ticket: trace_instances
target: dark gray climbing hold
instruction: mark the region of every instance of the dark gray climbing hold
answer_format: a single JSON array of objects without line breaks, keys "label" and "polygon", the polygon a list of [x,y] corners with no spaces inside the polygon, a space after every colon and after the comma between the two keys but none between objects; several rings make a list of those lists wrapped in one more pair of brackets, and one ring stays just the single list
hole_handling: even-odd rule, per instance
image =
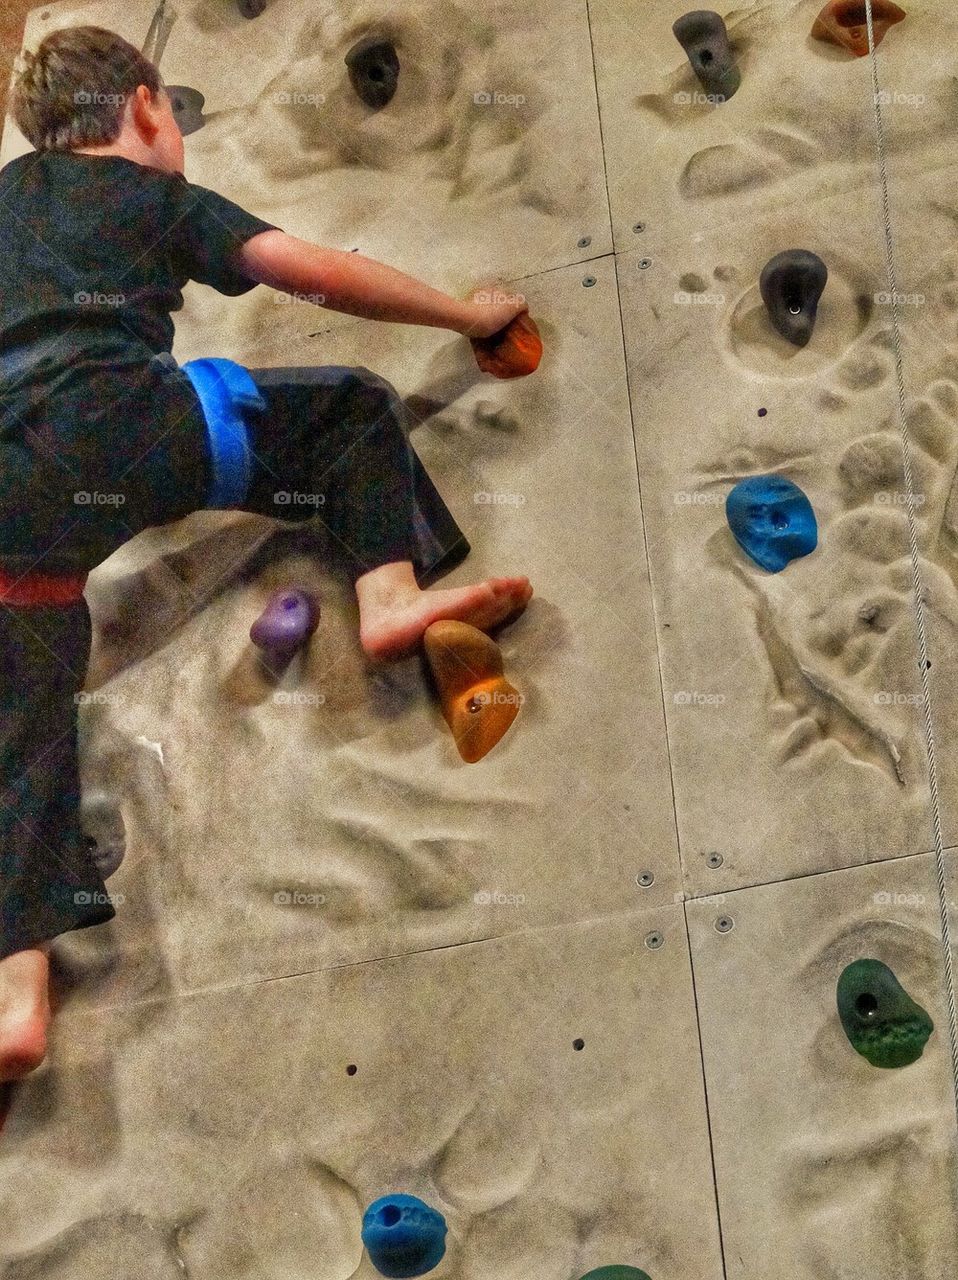
[{"label": "dark gray climbing hold", "polygon": [[204,95],[198,91],[187,86],[167,85],[165,89],[170,99],[173,114],[181,133],[184,137],[202,128],[206,122],[203,112],[205,101]]},{"label": "dark gray climbing hold", "polygon": [[376,110],[384,108],[393,98],[397,90],[400,71],[400,63],[395,47],[391,41],[382,37],[373,36],[365,38],[351,48],[345,59],[351,83],[359,98],[369,107]]},{"label": "dark gray climbing hold", "polygon": [[828,271],[824,262],[814,253],[804,250],[788,250],[777,255],[768,262],[762,272],[760,282],[761,294],[773,326],[785,338],[796,346],[805,347],[810,340],[816,320],[818,304],[827,283]]},{"label": "dark gray climbing hold", "polygon": [[125,825],[116,796],[102,789],[95,789],[82,793],[80,809],[81,827],[86,838],[89,852],[101,877],[104,881],[114,874],[121,864],[125,855],[126,840]]},{"label": "dark gray climbing hold", "polygon": [[741,78],[723,18],[716,11],[700,11],[687,12],[673,24],[673,32],[687,54],[692,68],[706,92],[718,101],[725,101],[732,97],[740,86]]}]

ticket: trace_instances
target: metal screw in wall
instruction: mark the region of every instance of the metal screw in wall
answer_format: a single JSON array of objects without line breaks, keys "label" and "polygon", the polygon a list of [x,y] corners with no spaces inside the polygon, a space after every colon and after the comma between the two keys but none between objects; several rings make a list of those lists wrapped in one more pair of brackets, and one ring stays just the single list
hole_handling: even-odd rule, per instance
[{"label": "metal screw in wall", "polygon": [[649,950],[653,950],[661,948],[664,943],[664,937],[659,931],[653,931],[648,934],[645,939],[645,944]]},{"label": "metal screw in wall", "polygon": [[730,916],[724,915],[717,918],[715,922],[715,929],[720,933],[727,933],[734,929],[734,921]]},{"label": "metal screw in wall", "polygon": [[645,871],[636,875],[636,883],[641,887],[650,887],[654,882],[654,874],[650,871]]},{"label": "metal screw in wall", "polygon": [[707,866],[712,869],[718,869],[723,865],[724,859],[720,853],[716,852],[712,852],[707,855],[706,862]]}]

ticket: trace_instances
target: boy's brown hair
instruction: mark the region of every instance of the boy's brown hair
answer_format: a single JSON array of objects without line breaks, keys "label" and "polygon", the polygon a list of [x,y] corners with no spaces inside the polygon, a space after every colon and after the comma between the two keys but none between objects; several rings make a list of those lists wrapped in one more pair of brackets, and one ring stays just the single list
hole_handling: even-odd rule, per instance
[{"label": "boy's brown hair", "polygon": [[121,130],[126,102],[143,83],[155,98],[164,84],[156,67],[140,51],[114,32],[95,26],[75,26],[56,31],[45,37],[36,51],[22,54],[23,68],[17,78],[12,95],[11,113],[19,129],[38,151],[65,151],[84,146],[108,145],[116,140]]}]

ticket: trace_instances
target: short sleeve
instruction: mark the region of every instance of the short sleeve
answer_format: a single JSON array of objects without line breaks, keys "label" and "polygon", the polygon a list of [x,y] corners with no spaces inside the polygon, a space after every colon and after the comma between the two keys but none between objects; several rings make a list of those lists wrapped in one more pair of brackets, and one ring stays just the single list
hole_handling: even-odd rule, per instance
[{"label": "short sleeve", "polygon": [[187,278],[206,284],[229,296],[238,296],[254,288],[257,282],[243,272],[237,260],[237,252],[246,241],[263,232],[280,228],[249,213],[237,204],[214,191],[188,182],[181,174],[174,176],[171,236],[174,265]]}]

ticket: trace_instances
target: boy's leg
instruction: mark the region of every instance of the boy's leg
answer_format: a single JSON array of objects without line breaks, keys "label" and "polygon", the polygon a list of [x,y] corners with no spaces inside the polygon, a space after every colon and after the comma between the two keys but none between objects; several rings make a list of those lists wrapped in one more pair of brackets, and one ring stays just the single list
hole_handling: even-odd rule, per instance
[{"label": "boy's leg", "polygon": [[[10,955],[0,962],[0,1085],[19,1079],[40,1065],[46,1054],[48,1029],[50,1020],[49,983],[49,964],[46,947],[38,947]],[[2,1125],[2,1103],[0,1103],[0,1125]]]},{"label": "boy's leg", "polygon": [[469,553],[469,545],[406,438],[404,406],[394,388],[365,368],[329,366],[250,370],[267,404],[265,412],[250,414],[250,443],[253,456],[253,481],[243,509],[287,521],[299,521],[318,517],[354,579],[386,563],[412,561],[418,582],[434,578],[459,563]]},{"label": "boy's leg", "polygon": [[268,407],[249,417],[255,476],[244,509],[285,519],[317,516],[356,584],[360,613],[360,639],[368,656],[382,660],[404,655],[418,643],[431,621],[457,619],[488,630],[525,606],[532,593],[527,578],[497,578],[444,591],[423,591],[420,585],[459,564],[470,548],[406,438],[403,404],[390,384],[364,368],[321,367],[251,371]]},{"label": "boy's leg", "polygon": [[115,913],[82,831],[79,814],[80,790],[77,748],[78,696],[83,688],[91,641],[91,623],[86,601],[82,597],[73,604],[58,606],[23,606],[0,603],[0,891],[0,959],[31,950],[60,933],[110,920]]}]

